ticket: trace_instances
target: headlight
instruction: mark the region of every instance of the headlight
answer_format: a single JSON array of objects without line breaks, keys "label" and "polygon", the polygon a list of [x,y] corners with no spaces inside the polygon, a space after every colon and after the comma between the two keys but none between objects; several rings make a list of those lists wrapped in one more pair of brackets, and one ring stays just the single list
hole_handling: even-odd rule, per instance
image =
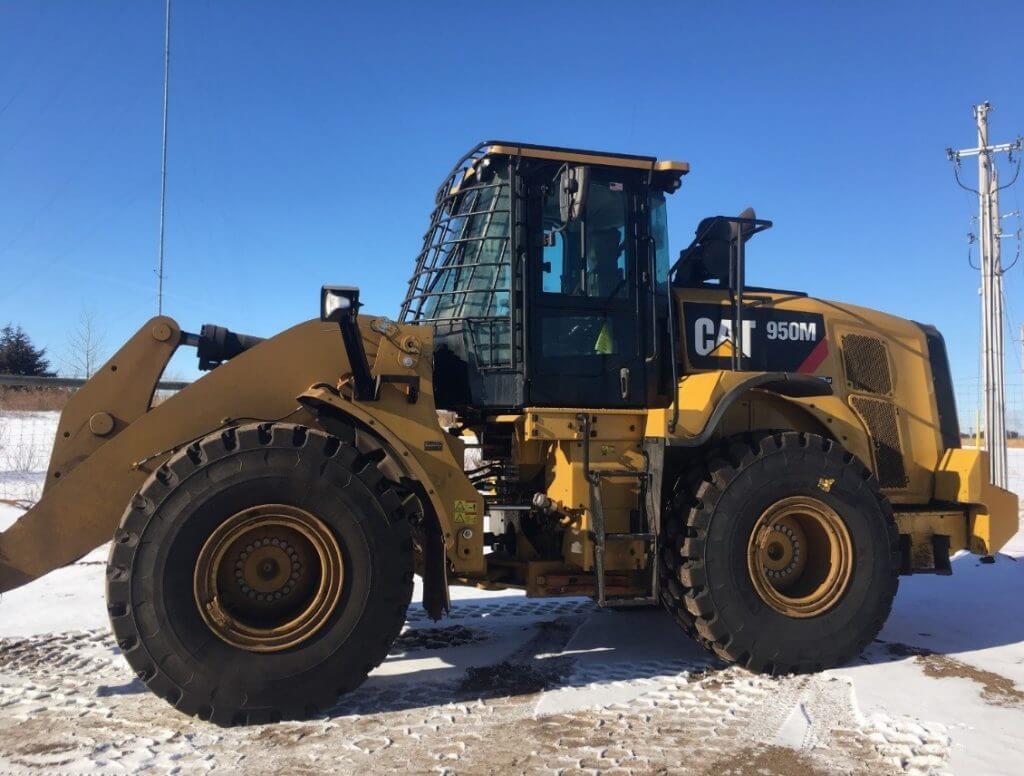
[{"label": "headlight", "polygon": [[320,317],[322,321],[338,322],[345,316],[355,316],[360,305],[359,300],[359,291],[358,287],[340,286],[323,286],[321,290],[321,308]]}]

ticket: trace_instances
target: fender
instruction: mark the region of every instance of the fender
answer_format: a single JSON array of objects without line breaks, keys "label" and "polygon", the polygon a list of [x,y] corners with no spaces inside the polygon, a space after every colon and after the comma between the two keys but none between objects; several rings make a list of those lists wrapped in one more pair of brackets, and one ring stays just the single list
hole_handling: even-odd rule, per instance
[{"label": "fender", "polygon": [[713,435],[726,411],[742,396],[751,390],[760,390],[786,398],[800,398],[833,396],[833,389],[829,383],[809,375],[783,372],[758,373],[723,370],[715,370],[686,376],[680,379],[675,403],[669,408],[649,411],[645,437],[665,436],[667,446],[697,447],[706,443]]},{"label": "fender", "polygon": [[399,394],[400,387],[388,384],[383,385],[381,399],[371,404],[354,401],[326,385],[315,385],[298,397],[301,403],[318,411],[326,410],[352,419],[385,442],[395,462],[407,476],[420,482],[437,520],[454,570],[469,575],[484,573],[483,538],[483,499],[465,474],[462,460],[463,444],[441,429],[433,401],[432,388],[422,389],[415,405],[410,405],[403,396],[387,402],[390,393]]}]

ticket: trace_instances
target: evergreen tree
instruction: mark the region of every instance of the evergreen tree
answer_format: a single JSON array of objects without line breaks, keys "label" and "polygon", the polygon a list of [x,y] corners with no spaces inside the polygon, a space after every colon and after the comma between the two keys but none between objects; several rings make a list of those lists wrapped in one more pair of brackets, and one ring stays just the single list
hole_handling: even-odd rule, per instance
[{"label": "evergreen tree", "polygon": [[36,348],[21,327],[9,323],[0,330],[0,374],[7,374],[37,376],[48,376],[52,374],[49,370],[49,362],[45,357],[46,348]]}]

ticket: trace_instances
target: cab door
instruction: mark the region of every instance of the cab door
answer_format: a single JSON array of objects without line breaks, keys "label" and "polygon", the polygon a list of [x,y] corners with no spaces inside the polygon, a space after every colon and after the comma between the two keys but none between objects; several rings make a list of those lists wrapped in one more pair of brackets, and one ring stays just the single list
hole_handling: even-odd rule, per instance
[{"label": "cab door", "polygon": [[552,182],[552,169],[543,167],[531,185],[528,315],[530,365],[528,377],[528,395],[531,404],[567,407],[639,407],[645,404],[647,376],[644,359],[643,294],[639,291],[643,274],[638,262],[637,217],[637,194],[640,182],[635,171],[593,167],[590,172],[586,200],[581,219],[565,224],[560,222],[557,185]]}]

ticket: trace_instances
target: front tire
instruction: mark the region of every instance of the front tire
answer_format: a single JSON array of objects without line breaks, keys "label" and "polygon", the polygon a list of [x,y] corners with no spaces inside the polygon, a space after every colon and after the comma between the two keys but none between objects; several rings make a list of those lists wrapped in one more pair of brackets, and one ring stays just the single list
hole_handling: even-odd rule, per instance
[{"label": "front tire", "polygon": [[814,434],[789,432],[727,440],[720,454],[681,479],[665,516],[664,550],[661,560],[662,602],[685,632],[723,659],[768,674],[814,671],[844,663],[859,653],[877,635],[889,613],[898,586],[898,535],[891,509],[873,476],[858,459],[833,441]]},{"label": "front tire", "polygon": [[113,541],[108,565],[107,600],[114,635],[129,664],[152,691],[183,712],[222,724],[244,724],[308,717],[329,708],[339,695],[356,688],[384,658],[403,625],[412,590],[413,554],[407,511],[417,502],[402,499],[395,484],[385,479],[374,458],[331,436],[302,426],[270,423],[248,425],[213,434],[174,455],[153,473],[128,507]]}]

